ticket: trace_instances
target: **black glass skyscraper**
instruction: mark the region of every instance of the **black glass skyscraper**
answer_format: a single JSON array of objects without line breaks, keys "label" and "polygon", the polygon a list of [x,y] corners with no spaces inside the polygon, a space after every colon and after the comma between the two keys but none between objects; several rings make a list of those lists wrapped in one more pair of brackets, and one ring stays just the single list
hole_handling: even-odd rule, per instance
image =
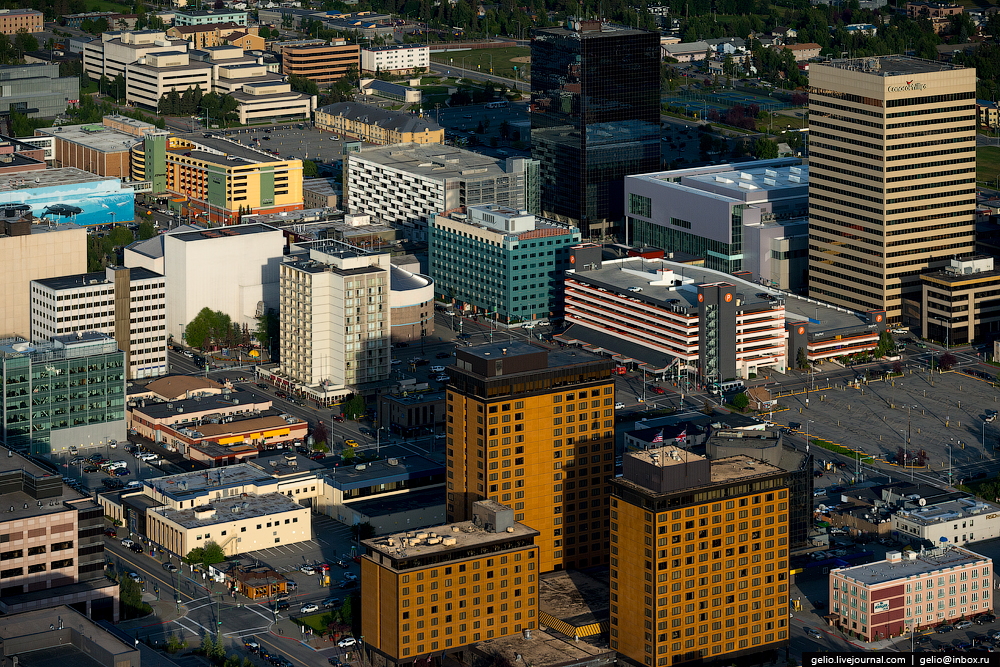
[{"label": "black glass skyscraper", "polygon": [[541,203],[544,214],[576,223],[585,237],[604,235],[624,218],[624,176],[651,172],[660,169],[660,85],[660,46],[658,33],[570,19],[564,28],[536,30],[532,43],[532,156],[540,162]]}]

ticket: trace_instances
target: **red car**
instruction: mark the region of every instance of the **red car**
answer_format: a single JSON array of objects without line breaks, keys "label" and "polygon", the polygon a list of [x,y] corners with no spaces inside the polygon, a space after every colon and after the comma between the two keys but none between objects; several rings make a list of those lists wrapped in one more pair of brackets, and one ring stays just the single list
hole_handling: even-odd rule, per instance
[{"label": "red car", "polygon": [[332,415],[332,419],[336,422],[340,423],[344,422],[344,417],[341,415]]},{"label": "red car", "polygon": [[664,388],[656,385],[653,385],[649,387],[652,392],[656,394],[664,394],[665,392]]}]

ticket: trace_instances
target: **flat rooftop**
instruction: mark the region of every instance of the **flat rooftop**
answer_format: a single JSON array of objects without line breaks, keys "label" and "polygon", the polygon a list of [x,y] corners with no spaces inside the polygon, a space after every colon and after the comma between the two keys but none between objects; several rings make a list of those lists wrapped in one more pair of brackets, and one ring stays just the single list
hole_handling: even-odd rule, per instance
[{"label": "flat rooftop", "polygon": [[241,463],[203,471],[196,471],[144,480],[145,485],[166,496],[179,500],[194,495],[200,495],[208,489],[216,489],[260,483],[261,484],[273,482],[273,478],[258,467],[245,463]]},{"label": "flat rooftop", "polygon": [[237,225],[220,228],[203,229],[195,231],[168,234],[173,238],[186,242],[192,242],[237,236],[244,236],[254,234],[276,232],[280,234],[281,232],[273,227],[267,225],[256,223]]},{"label": "flat rooftop", "polygon": [[756,477],[786,472],[781,468],[746,455],[738,455],[711,461],[711,475],[712,483],[719,483],[728,482],[739,479]]},{"label": "flat rooftop", "polygon": [[[395,558],[400,557],[400,552],[404,551],[407,559],[426,557],[440,553],[474,548],[500,541],[505,542],[539,535],[539,532],[515,521],[510,532],[489,532],[476,526],[473,521],[464,521],[423,529],[406,531],[362,541],[368,548]],[[455,539],[455,544],[445,544],[444,540]],[[437,538],[444,538],[436,543],[427,543]],[[414,539],[418,539],[420,543],[414,544]],[[406,545],[402,546],[405,539]]]},{"label": "flat rooftop", "polygon": [[[216,163],[227,166],[241,166],[234,160],[227,160],[228,155],[249,164],[287,162],[289,161],[250,147],[235,141],[215,136],[204,137],[202,133],[188,133],[176,135],[178,139],[182,139],[192,143],[192,148],[181,148],[169,149],[167,153],[184,154],[190,152],[192,156],[204,161]],[[199,146],[209,150],[199,150]]]},{"label": "flat rooftop", "polygon": [[[456,352],[456,358],[459,353],[484,359],[510,358],[525,354],[536,354],[540,352],[547,352],[547,368],[551,369],[607,360],[596,354],[576,349],[550,349],[533,345],[527,342],[516,340],[517,341],[491,343],[475,346],[459,348]],[[515,372],[506,372],[503,377],[520,374]],[[537,373],[536,368],[525,373]]]},{"label": "flat rooftop", "polygon": [[[146,401],[145,406],[137,405],[131,408],[135,412],[140,413],[152,419],[162,419],[178,415],[202,415],[224,409],[230,409],[235,407],[262,410],[268,410],[271,406],[271,400],[267,398],[258,398],[250,392],[239,390],[234,390],[227,393],[211,394],[176,400],[172,399],[168,402]],[[187,426],[198,430],[212,424],[187,424]]]},{"label": "flat rooftop", "polygon": [[[95,284],[109,285],[113,283],[108,279],[105,271],[35,280],[39,284],[54,290],[59,291],[78,287],[82,288],[89,287]],[[162,275],[141,267],[130,268],[130,280],[135,281],[163,278]]]},{"label": "flat rooftop", "polygon": [[[0,180],[0,192],[9,191],[31,190],[33,188],[40,188],[72,185],[104,181],[121,181],[117,178],[99,176],[95,174],[71,167],[64,167],[51,169],[5,173]],[[11,182],[16,182],[23,178],[23,187],[12,186]]]},{"label": "flat rooftop", "polygon": [[148,383],[143,387],[135,387],[128,393],[133,394],[142,394],[151,393],[165,400],[172,400],[189,392],[204,390],[221,391],[222,385],[208,378],[200,376],[172,375],[156,379]]},{"label": "flat rooftop", "polygon": [[410,479],[424,478],[437,474],[443,475],[445,471],[445,463],[390,445],[381,447],[381,453],[385,458],[377,461],[356,465],[341,465],[334,469],[327,471],[326,477],[329,484],[342,490],[350,490],[385,484],[390,484]]},{"label": "flat rooftop", "polygon": [[935,61],[903,55],[888,55],[859,58],[837,59],[817,64],[821,66],[829,66],[844,69],[857,70],[876,76],[886,77],[960,70],[965,68],[959,65],[940,61]]},{"label": "flat rooftop", "polygon": [[[243,519],[271,516],[305,509],[305,507],[282,493],[271,493],[263,495],[248,494],[237,497],[224,498],[192,508],[177,510],[167,507],[152,509],[158,514],[188,529],[203,527],[232,522],[234,518]],[[239,507],[238,513],[233,514],[232,507]]]},{"label": "flat rooftop", "polygon": [[689,462],[705,459],[704,457],[693,453],[685,449],[672,445],[626,452],[624,456],[639,460],[647,464],[651,464],[661,468],[677,466],[682,466]]},{"label": "flat rooftop", "polygon": [[444,508],[446,497],[441,486],[433,486],[425,489],[418,489],[403,493],[395,494],[388,498],[380,496],[356,501],[348,501],[344,503],[344,507],[366,517],[383,517],[395,514],[440,506]]},{"label": "flat rooftop", "polygon": [[365,150],[347,156],[352,160],[360,160],[378,164],[436,180],[443,180],[447,178],[470,178],[477,179],[506,173],[503,166],[505,161],[454,147],[441,144],[421,144],[404,143]]},{"label": "flat rooftop", "polygon": [[[581,571],[558,571],[545,574],[539,577],[539,610],[576,627],[609,621],[610,615],[610,591],[607,577],[603,580]],[[606,577],[608,572],[602,570],[602,574]]]},{"label": "flat rooftop", "polygon": [[899,561],[892,562],[885,560],[867,564],[832,570],[830,574],[837,574],[847,577],[867,586],[875,585],[908,577],[929,574],[943,569],[990,561],[989,557],[980,555],[963,548],[951,546],[911,553],[916,557],[911,560],[905,556]]},{"label": "flat rooftop", "polygon": [[[690,309],[697,309],[697,285],[723,282],[731,284],[744,305],[752,310],[765,308],[780,301],[784,301],[785,319],[807,324],[811,330],[827,331],[868,324],[858,313],[759,285],[724,272],[664,259],[648,259],[636,257],[604,262],[601,269],[575,272],[567,275],[584,282],[593,283],[637,300],[661,307],[676,305]],[[650,284],[659,280],[657,269],[673,270],[675,280],[681,280],[682,284],[678,286]],[[630,286],[641,287],[642,292],[626,292]],[[772,299],[756,296],[759,294],[769,295]],[[679,300],[677,304],[670,303],[671,298]]]},{"label": "flat rooftop", "polygon": [[972,518],[983,514],[1000,512],[1000,506],[991,503],[970,498],[957,498],[934,504],[907,510],[899,510],[896,515],[900,518],[921,525],[928,526],[961,519]]},{"label": "flat rooftop", "polygon": [[[112,655],[131,653],[135,648],[123,642],[84,615],[67,606],[57,606],[49,608],[0,616],[0,640],[7,640],[39,634],[42,629],[48,629],[50,625],[59,628],[61,623],[64,629],[72,629]],[[19,663],[23,665],[52,665],[56,667],[61,664],[84,665],[89,663],[75,661],[77,657],[83,658],[86,654],[71,645],[61,644],[58,649],[72,650],[72,661],[68,663],[51,663],[47,658],[56,647],[51,647],[21,654]],[[102,664],[88,657],[90,664]],[[52,589],[52,594],[57,595],[61,589]]]}]

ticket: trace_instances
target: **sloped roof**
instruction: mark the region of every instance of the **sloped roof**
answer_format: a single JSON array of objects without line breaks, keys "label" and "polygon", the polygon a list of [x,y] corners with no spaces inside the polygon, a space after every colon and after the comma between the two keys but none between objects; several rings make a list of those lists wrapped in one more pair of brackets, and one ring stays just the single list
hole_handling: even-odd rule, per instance
[{"label": "sloped roof", "polygon": [[355,102],[340,102],[323,107],[319,110],[333,116],[342,116],[352,121],[376,125],[382,128],[402,132],[410,132],[437,131],[442,127],[428,118],[422,118],[413,114],[396,112],[371,105]]}]

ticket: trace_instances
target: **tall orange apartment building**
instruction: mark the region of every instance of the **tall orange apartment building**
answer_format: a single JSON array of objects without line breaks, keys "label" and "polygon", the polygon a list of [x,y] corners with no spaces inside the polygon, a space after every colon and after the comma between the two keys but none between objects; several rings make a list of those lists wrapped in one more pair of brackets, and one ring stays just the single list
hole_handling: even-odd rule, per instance
[{"label": "tall orange apartment building", "polygon": [[579,568],[608,563],[610,481],[614,475],[614,420],[615,390],[612,378],[613,361],[579,350],[550,350],[522,342],[505,342],[458,349],[447,392],[447,520],[453,521],[471,520],[474,502],[487,499],[513,506],[515,519],[540,533],[535,542],[540,548],[540,572]]},{"label": "tall orange apartment building", "polygon": [[364,540],[365,553],[361,562],[362,620],[362,650],[372,653],[373,664],[414,664],[458,652],[475,643],[516,634],[536,628],[538,608],[537,586],[539,549],[535,542],[539,533],[515,521],[511,508],[489,501],[474,504],[473,520]]},{"label": "tall orange apartment building", "polygon": [[610,646],[632,664],[661,667],[692,662],[709,663],[784,647],[789,639],[788,569],[790,497],[793,473],[743,454],[711,460],[670,445],[623,455],[622,475],[612,481],[611,515]]}]

